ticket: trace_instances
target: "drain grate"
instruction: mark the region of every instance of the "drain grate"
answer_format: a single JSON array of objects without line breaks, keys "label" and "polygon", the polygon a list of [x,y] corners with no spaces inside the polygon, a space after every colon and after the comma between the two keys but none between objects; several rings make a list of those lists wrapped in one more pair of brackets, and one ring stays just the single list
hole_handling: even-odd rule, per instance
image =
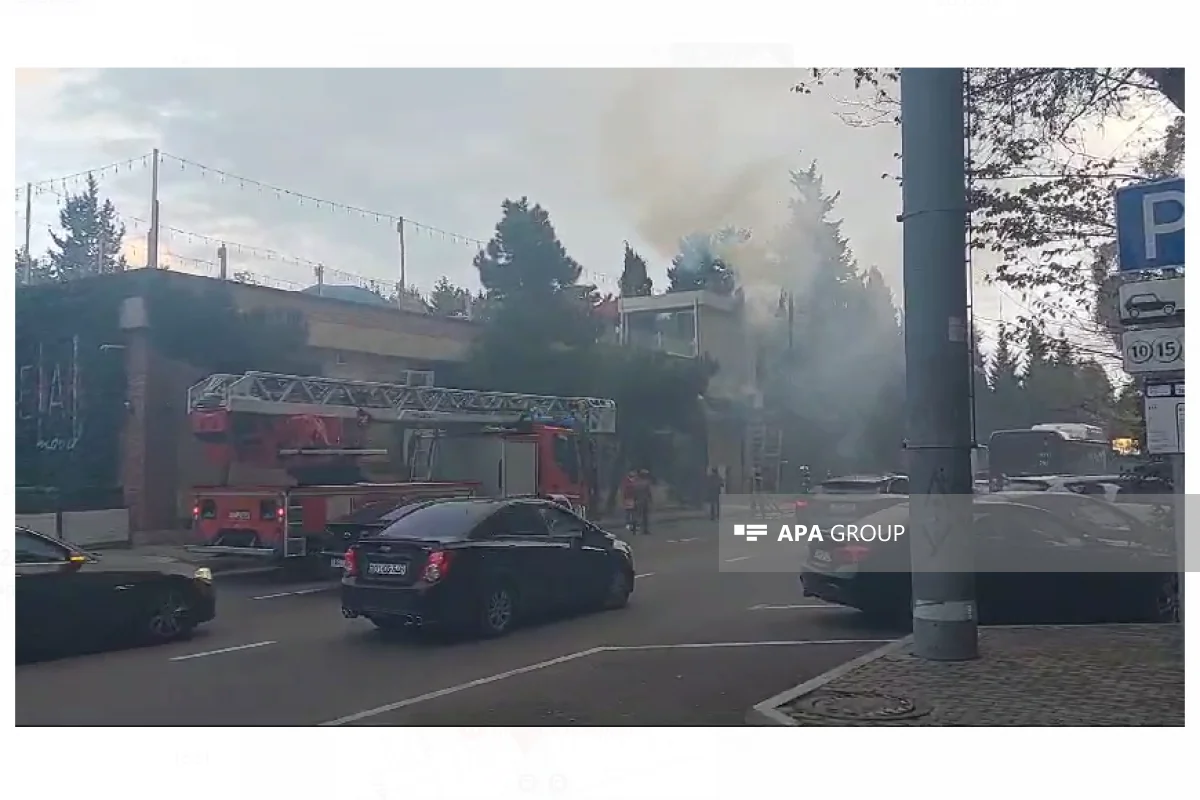
[{"label": "drain grate", "polygon": [[930,709],[912,700],[879,692],[826,690],[817,692],[796,702],[792,708],[797,712],[836,720],[851,721],[874,721],[885,722],[919,718],[929,713]]}]

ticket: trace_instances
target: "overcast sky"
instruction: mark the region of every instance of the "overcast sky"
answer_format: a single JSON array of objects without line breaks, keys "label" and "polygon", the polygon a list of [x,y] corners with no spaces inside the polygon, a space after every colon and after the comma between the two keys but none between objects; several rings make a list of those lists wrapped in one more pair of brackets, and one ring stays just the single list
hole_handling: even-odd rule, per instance
[{"label": "overcast sky", "polygon": [[[788,91],[800,72],[757,70],[624,71],[618,70],[19,70],[17,74],[17,177],[36,182],[135,158],[97,176],[129,226],[125,251],[133,264],[143,265],[151,183],[148,154],[154,147],[191,162],[323,200],[397,216],[473,239],[489,239],[503,198],[527,195],[547,208],[567,249],[584,267],[587,280],[612,288],[620,271],[624,239],[647,255],[659,286],[679,235],[732,223],[762,230],[777,221],[787,200],[787,168],[817,161],[829,191],[841,191],[838,212],[861,268],[877,265],[900,298],[900,190],[881,173],[895,171],[899,137],[894,127],[849,130],[836,116],[844,85],[804,98]],[[163,230],[163,261],[185,271],[210,271],[218,239],[230,242],[230,270],[245,269],[299,286],[314,283],[310,262],[326,263],[329,283],[355,281],[333,270],[387,283],[398,279],[399,257],[394,221],[288,195],[166,158],[160,172],[161,225],[213,239]],[[410,225],[406,239],[408,281],[426,290],[441,276],[476,287],[472,243]],[[34,191],[33,251],[44,251],[60,193],[79,189],[70,180]],[[980,261],[976,313],[989,320],[1023,311],[980,280],[988,262]],[[23,236],[23,203],[17,203],[18,242]]]}]

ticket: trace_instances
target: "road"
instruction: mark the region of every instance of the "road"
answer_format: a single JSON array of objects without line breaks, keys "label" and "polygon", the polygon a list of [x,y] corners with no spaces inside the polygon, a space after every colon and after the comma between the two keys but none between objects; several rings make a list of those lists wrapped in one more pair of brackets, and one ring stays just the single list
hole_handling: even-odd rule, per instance
[{"label": "road", "polygon": [[342,618],[335,585],[288,583],[262,575],[218,578],[218,618],[187,642],[20,665],[16,671],[16,718],[19,725],[607,725],[740,725],[749,706],[896,638],[901,632],[868,627],[858,614],[800,597],[792,575],[721,571],[715,532],[707,522],[664,523],[653,535],[633,541],[639,577],[628,609],[557,620],[519,629],[501,640],[436,643],[381,635],[369,622]]}]

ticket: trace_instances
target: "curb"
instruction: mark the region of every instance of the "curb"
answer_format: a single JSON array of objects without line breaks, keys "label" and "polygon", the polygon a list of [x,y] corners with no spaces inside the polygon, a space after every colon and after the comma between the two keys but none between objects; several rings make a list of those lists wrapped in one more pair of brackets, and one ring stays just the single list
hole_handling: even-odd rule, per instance
[{"label": "curb", "polygon": [[758,703],[746,711],[745,724],[753,726],[775,726],[802,727],[795,719],[778,710],[781,706],[788,704],[805,695],[809,694],[867,664],[897,651],[911,643],[912,635],[908,635],[831,669],[801,684]]}]

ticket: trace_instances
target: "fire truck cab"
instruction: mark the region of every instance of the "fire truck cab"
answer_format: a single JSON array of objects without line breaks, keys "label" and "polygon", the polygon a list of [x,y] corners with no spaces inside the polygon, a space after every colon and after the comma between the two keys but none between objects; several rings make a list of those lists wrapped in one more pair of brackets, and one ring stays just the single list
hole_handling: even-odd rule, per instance
[{"label": "fire truck cab", "polygon": [[[194,487],[194,553],[258,556],[279,561],[317,556],[323,549],[327,525],[370,503],[417,501],[440,497],[537,495],[557,498],[586,515],[596,486],[593,437],[615,433],[615,405],[611,400],[569,398],[445,389],[430,386],[370,383],[264,373],[213,376],[190,388],[188,406],[193,429],[228,476],[233,463],[243,461],[276,469],[290,477],[283,486],[222,484]],[[391,435],[404,452],[366,446],[369,432],[384,423],[401,427]],[[365,480],[363,464],[382,461],[397,465],[400,481]]]}]

